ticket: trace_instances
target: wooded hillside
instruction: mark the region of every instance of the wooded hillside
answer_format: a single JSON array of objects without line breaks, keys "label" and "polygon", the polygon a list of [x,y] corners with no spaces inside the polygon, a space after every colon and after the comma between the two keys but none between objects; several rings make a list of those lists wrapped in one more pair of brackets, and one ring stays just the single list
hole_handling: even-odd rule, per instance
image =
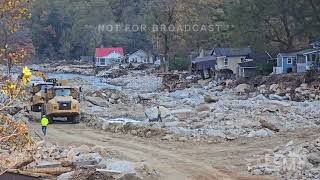
[{"label": "wooded hillside", "polygon": [[[138,49],[144,49],[148,51],[163,54],[170,59],[177,57],[187,58],[191,51],[198,51],[203,48],[208,50],[213,47],[250,46],[256,49],[272,51],[291,50],[306,47],[309,42],[320,38],[320,1],[316,0],[81,0],[77,1],[69,0],[42,0],[33,2],[31,12],[33,17],[25,22],[24,30],[29,29],[27,36],[31,38],[36,51],[36,56],[40,59],[65,59],[78,58],[83,55],[93,55],[95,47],[124,47],[127,54]],[[153,31],[153,25],[162,25],[166,28],[173,27],[184,27],[188,25],[199,25],[200,31],[177,30],[173,31]],[[145,25],[147,29],[138,31],[128,30],[122,28],[129,25]],[[101,31],[101,27],[105,27],[109,25],[122,25],[119,31]],[[201,29],[201,26],[210,27],[210,31]]]}]

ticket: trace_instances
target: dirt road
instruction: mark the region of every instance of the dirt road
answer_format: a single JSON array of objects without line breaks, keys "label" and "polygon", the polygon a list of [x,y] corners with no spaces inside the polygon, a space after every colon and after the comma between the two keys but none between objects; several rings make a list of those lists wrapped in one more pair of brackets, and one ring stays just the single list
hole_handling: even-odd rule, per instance
[{"label": "dirt road", "polygon": [[[269,177],[250,177],[247,173],[247,160],[253,158],[257,155],[272,151],[276,147],[284,144],[293,139],[297,142],[312,139],[320,134],[320,130],[303,130],[284,134],[280,134],[272,138],[256,139],[246,140],[248,139],[241,139],[234,141],[218,144],[208,144],[171,142],[163,141],[156,139],[146,139],[135,137],[130,135],[114,134],[85,127],[84,125],[59,124],[49,125],[49,132],[46,140],[50,142],[65,145],[77,145],[82,144],[103,146],[110,150],[123,154],[125,159],[138,163],[144,161],[149,165],[160,173],[162,179],[182,180],[187,179],[207,180],[222,179],[273,179]],[[41,132],[37,124],[33,124],[34,128]]]}]

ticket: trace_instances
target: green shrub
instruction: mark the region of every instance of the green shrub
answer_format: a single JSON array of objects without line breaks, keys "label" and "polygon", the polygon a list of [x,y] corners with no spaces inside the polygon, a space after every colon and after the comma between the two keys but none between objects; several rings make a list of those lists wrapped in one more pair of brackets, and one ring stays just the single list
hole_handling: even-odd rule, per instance
[{"label": "green shrub", "polygon": [[169,69],[172,70],[178,70],[180,71],[184,70],[188,70],[190,64],[190,60],[188,58],[184,57],[176,57],[172,59],[169,62]]},{"label": "green shrub", "polygon": [[257,65],[257,70],[263,75],[267,75],[273,72],[273,68],[275,65],[276,64],[272,61],[260,61]]}]

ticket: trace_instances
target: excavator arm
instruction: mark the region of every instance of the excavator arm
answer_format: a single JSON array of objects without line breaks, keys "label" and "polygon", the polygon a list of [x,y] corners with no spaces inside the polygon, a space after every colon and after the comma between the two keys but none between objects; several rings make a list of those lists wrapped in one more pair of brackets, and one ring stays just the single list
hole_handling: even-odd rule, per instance
[{"label": "excavator arm", "polygon": [[49,78],[49,76],[45,72],[37,70],[32,70],[34,75],[34,76],[39,77],[41,77],[42,78],[44,82],[50,82],[54,84],[55,85],[57,85],[64,86],[68,84],[68,81],[66,80],[60,80],[58,81],[57,79],[53,78]]},{"label": "excavator arm", "polygon": [[49,78],[47,74],[44,72],[37,70],[33,70],[32,69],[34,76],[39,77],[40,77],[46,82],[48,82]]}]

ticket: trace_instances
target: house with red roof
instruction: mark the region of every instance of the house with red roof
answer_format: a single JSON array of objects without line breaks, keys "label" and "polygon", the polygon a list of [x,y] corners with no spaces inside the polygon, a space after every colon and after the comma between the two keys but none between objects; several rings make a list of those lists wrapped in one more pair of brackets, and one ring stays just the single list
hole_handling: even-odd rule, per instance
[{"label": "house with red roof", "polygon": [[95,59],[95,63],[96,67],[103,67],[108,66],[113,64],[117,64],[121,63],[121,61],[124,57],[124,52],[123,48],[96,48]]}]

